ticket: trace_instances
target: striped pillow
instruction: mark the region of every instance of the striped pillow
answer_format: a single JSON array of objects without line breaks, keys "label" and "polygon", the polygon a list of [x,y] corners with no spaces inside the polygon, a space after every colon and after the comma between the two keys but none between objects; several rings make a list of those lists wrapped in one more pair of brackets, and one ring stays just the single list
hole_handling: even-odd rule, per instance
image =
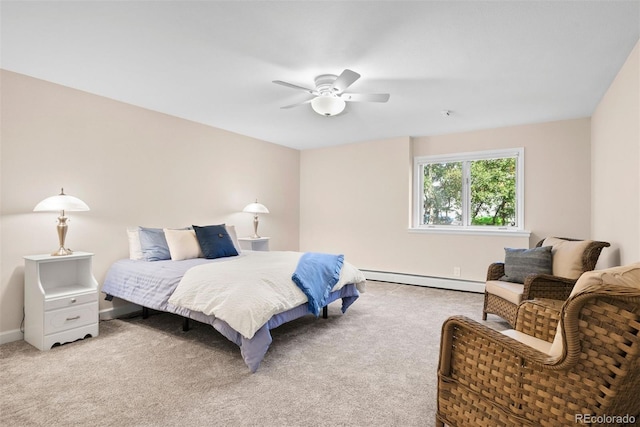
[{"label": "striped pillow", "polygon": [[498,280],[519,283],[524,283],[526,276],[533,274],[552,274],[552,246],[544,246],[530,249],[521,249],[505,248],[505,261],[504,265],[505,275]]}]

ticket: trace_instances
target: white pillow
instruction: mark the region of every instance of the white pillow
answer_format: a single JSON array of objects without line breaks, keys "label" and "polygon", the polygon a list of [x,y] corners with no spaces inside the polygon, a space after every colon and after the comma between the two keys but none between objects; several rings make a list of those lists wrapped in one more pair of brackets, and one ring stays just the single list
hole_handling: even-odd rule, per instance
[{"label": "white pillow", "polygon": [[237,236],[234,225],[225,225],[225,227],[232,241],[235,248],[239,255],[241,252],[241,248],[238,241]]},{"label": "white pillow", "polygon": [[182,230],[177,230],[164,228],[163,229],[172,260],[176,261],[203,257],[194,229]]},{"label": "white pillow", "polygon": [[553,237],[549,237],[544,240],[542,246],[552,246],[552,275],[573,279],[578,279],[583,272],[582,256],[586,249],[593,241],[589,240],[569,241]]},{"label": "white pillow", "polygon": [[139,235],[139,227],[128,227],[127,230],[128,239],[129,247],[129,258],[133,260],[143,260],[144,256],[142,252],[140,240]]}]

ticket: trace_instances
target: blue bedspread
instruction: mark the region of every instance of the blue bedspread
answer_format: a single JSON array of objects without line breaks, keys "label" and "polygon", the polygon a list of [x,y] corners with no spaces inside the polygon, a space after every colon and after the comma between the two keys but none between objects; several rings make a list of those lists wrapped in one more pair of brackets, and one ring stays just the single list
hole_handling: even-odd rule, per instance
[{"label": "blue bedspread", "polygon": [[294,273],[292,279],[308,298],[308,311],[318,317],[320,312],[320,309],[326,305],[329,294],[339,280],[344,260],[344,256],[321,253],[314,253],[310,252],[302,255]]}]

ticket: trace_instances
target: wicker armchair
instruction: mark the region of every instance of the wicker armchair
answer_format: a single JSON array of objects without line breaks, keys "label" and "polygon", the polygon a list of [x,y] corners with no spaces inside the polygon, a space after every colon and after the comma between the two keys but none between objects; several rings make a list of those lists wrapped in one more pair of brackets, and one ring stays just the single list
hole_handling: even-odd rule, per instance
[{"label": "wicker armchair", "polygon": [[[640,420],[640,312],[640,262],[624,272],[615,271],[607,275],[606,270],[584,274],[593,276],[581,286],[582,278],[576,287],[576,291],[561,307],[557,301],[525,301],[519,307],[515,331],[499,332],[473,320],[460,316],[450,318],[443,324],[438,375],[438,394],[436,426],[492,426],[633,425]],[[555,347],[554,336],[560,344],[559,348],[545,352],[524,343],[532,340]],[[525,339],[515,339],[508,332],[521,335]],[[601,284],[593,285],[593,277],[600,278]],[[560,327],[556,334],[555,326],[561,318]],[[632,281],[633,287],[626,286]]]},{"label": "wicker armchair", "polygon": [[[607,242],[593,241],[585,241],[567,238],[549,238],[550,241],[585,243],[578,246],[585,251],[575,255],[575,263],[579,266],[574,271],[574,277],[562,277],[558,275],[540,274],[527,276],[523,284],[498,281],[505,274],[504,263],[500,262],[494,263],[489,266],[487,274],[487,280],[482,319],[487,320],[487,314],[495,314],[505,319],[511,326],[515,326],[515,319],[519,303],[525,300],[534,299],[554,299],[563,301],[567,299],[580,274],[594,269],[603,248],[611,245]],[[536,247],[541,247],[548,239],[539,241]],[[554,264],[554,273],[556,269],[563,270]]]}]

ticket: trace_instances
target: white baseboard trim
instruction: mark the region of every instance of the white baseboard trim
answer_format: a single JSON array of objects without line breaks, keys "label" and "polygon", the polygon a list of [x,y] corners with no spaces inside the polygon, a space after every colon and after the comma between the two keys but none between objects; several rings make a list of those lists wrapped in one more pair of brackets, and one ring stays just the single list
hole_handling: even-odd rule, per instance
[{"label": "white baseboard trim", "polygon": [[22,332],[18,329],[14,330],[13,330],[0,333],[0,345],[5,344],[11,342],[22,340],[24,339],[24,336]]},{"label": "white baseboard trim", "polygon": [[99,311],[100,320],[109,320],[123,316],[126,316],[141,311],[142,307],[138,305],[132,303],[128,303],[117,307],[113,307],[101,310]]},{"label": "white baseboard trim", "polygon": [[367,280],[383,281],[395,283],[414,285],[454,290],[480,293],[484,293],[485,288],[485,284],[481,282],[462,280],[434,277],[399,273],[365,270],[361,270]]}]

